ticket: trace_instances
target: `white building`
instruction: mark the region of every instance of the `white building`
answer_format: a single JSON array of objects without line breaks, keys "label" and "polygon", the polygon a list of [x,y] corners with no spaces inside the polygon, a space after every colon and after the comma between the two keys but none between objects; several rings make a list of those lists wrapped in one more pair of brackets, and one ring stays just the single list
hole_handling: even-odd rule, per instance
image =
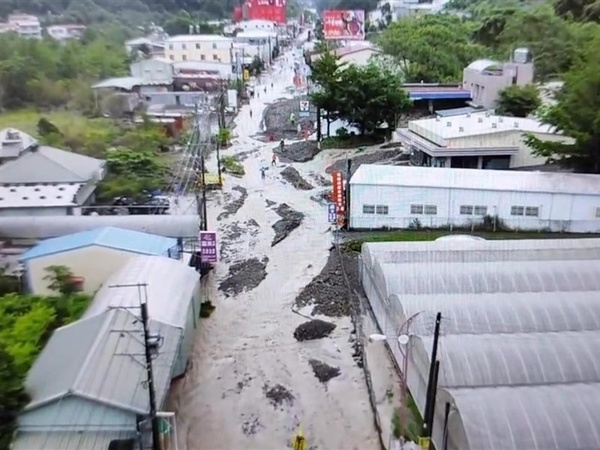
[{"label": "white building", "polygon": [[531,134],[541,139],[549,141],[569,142],[572,140],[556,133],[551,127],[531,118],[521,118],[498,116],[484,112],[482,113],[471,113],[444,118],[440,117],[410,121],[407,129],[401,129],[397,132],[401,141],[411,153],[411,164],[417,166],[481,169],[504,169],[543,165],[546,160],[533,154],[525,142],[526,135]]},{"label": "white building", "polygon": [[152,58],[148,59],[144,59],[135,62],[130,65],[130,73],[132,77],[138,78],[148,82],[164,82],[170,85],[173,81],[173,76],[174,72],[173,65],[173,61],[165,58]]},{"label": "white building", "polygon": [[[340,64],[363,66],[367,65],[371,60],[371,58],[381,54],[381,51],[376,48],[369,42],[351,42],[349,45],[335,49],[333,52],[339,59]],[[315,54],[310,58],[314,61],[318,60],[321,56],[321,54]]]},{"label": "white building", "polygon": [[49,273],[46,269],[51,266],[64,266],[70,269],[76,279],[77,286],[83,293],[94,294],[110,276],[114,272],[122,267],[135,256],[144,255],[164,256],[177,259],[180,255],[176,239],[135,231],[110,227],[104,227],[44,240],[20,256],[19,261],[23,264],[25,277],[29,292],[36,295],[52,295],[47,277]]},{"label": "white building", "polygon": [[480,171],[476,170],[372,165],[361,165],[350,180],[350,199],[349,224],[352,229],[462,228],[475,228],[484,224],[499,229],[522,230],[548,230],[556,232],[587,233],[600,233],[600,175],[562,173],[507,171]]},{"label": "white building", "polygon": [[165,43],[165,55],[167,59],[178,62],[183,61],[199,61],[218,62],[230,64],[234,61],[233,52],[232,53],[234,38],[216,35],[181,35],[168,38]]},{"label": "white building", "polygon": [[273,51],[277,45],[277,34],[273,32],[252,30],[238,33],[234,39],[236,43],[246,44],[247,46],[243,51],[249,56],[258,56],[265,64],[269,64],[272,57]]},{"label": "white building", "polygon": [[17,33],[22,37],[26,38],[41,39],[42,37],[42,27],[39,20],[36,16],[24,14],[11,14],[2,28],[5,31],[13,31]]},{"label": "white building", "polygon": [[276,23],[266,20],[245,20],[247,21],[242,21],[234,25],[234,27],[243,31],[266,31],[274,33],[278,32],[277,31],[277,27]]},{"label": "white building", "polygon": [[49,26],[46,30],[49,36],[58,41],[66,41],[74,39],[78,39],[82,37],[85,32],[87,28],[85,25],[68,24],[66,25],[59,25]]},{"label": "white building", "polygon": [[145,37],[133,39],[125,42],[125,47],[128,54],[131,55],[135,51],[140,51],[140,49],[145,48],[150,51],[150,56],[156,58],[165,58],[165,47],[164,40],[167,36],[157,35],[155,36]]}]

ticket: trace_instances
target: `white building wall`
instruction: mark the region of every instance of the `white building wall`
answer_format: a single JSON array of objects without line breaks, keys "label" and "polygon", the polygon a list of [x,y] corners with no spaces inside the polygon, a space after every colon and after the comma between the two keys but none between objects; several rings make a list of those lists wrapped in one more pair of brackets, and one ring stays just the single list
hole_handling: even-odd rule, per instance
[{"label": "white building wall", "polygon": [[186,36],[186,40],[180,40],[176,37],[165,42],[165,55],[167,59],[177,62],[184,61],[197,61],[218,62],[232,64],[232,53],[233,41],[232,39],[216,36],[214,40],[209,39],[205,36],[197,36],[192,35]]},{"label": "white building wall", "polygon": [[190,302],[187,317],[186,329],[184,330],[179,348],[179,353],[173,370],[172,377],[175,378],[184,374],[187,368],[188,362],[193,350],[193,346],[195,338],[196,330],[199,325],[199,319],[201,302],[200,291],[200,281],[194,292],[194,295]]},{"label": "white building wall", "polygon": [[[63,207],[46,207],[44,208],[4,208],[0,209],[0,217],[29,217],[36,216],[34,217],[47,216],[67,216],[69,208]],[[78,208],[71,208],[73,211]]]},{"label": "white building wall", "polygon": [[136,419],[135,414],[82,399],[71,397],[56,401],[45,406],[24,412],[19,417],[19,430],[23,432],[32,431],[36,432],[53,431],[59,431],[63,428],[70,431],[87,431],[136,430]]},{"label": "white building wall", "polygon": [[[354,229],[380,229],[384,228],[403,229],[418,226],[425,228],[473,228],[481,224],[484,216],[497,217],[499,227],[503,226],[509,229],[582,233],[589,232],[600,232],[600,217],[596,217],[600,202],[600,189],[597,195],[580,195],[481,190],[477,189],[460,189],[419,187],[373,186],[351,185],[351,198],[350,227]],[[387,207],[387,214],[367,214],[363,212],[363,205],[379,207]],[[411,205],[423,205],[423,213],[411,213]],[[512,215],[512,207],[523,207],[523,215]],[[461,214],[461,206],[473,207],[472,214]],[[525,214],[527,208],[537,208],[537,217]],[[435,214],[424,214],[426,206],[435,207]],[[475,207],[482,207],[478,215]]]},{"label": "white building wall", "polygon": [[75,276],[84,277],[83,292],[93,295],[109,277],[112,273],[124,266],[130,259],[140,255],[130,252],[97,246],[87,247],[32,259],[25,263],[28,284],[33,294],[40,295],[48,295],[52,293],[48,288],[48,280],[43,279],[48,275],[46,268],[55,265],[68,267]]},{"label": "white building wall", "polygon": [[171,64],[165,61],[153,59],[148,59],[133,63],[130,66],[130,72],[133,77],[141,78],[147,81],[163,81],[167,83],[172,83],[173,79],[173,68]]}]

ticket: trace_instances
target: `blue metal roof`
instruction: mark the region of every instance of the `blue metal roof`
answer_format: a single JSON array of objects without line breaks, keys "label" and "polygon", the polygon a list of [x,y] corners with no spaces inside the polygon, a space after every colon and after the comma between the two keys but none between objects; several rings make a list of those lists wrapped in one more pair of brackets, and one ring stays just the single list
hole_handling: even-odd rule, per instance
[{"label": "blue metal roof", "polygon": [[20,261],[25,261],[41,257],[82,248],[94,245],[146,255],[167,255],[169,250],[177,245],[176,239],[135,231],[112,227],[105,227],[45,240],[21,255]]},{"label": "blue metal roof", "polygon": [[430,91],[408,91],[410,99],[415,100],[444,100],[463,99],[468,100],[472,98],[470,91],[444,91],[440,92]]}]

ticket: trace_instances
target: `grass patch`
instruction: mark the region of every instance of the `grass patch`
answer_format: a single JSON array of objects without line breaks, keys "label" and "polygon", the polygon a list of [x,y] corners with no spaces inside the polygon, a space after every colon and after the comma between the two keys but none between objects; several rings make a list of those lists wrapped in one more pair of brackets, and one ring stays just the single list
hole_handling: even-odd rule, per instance
[{"label": "grass patch", "polygon": [[418,442],[423,426],[423,422],[417,406],[411,394],[407,392],[405,420],[406,424],[402,424],[403,418],[402,406],[398,408],[395,408],[392,418],[392,432],[395,438],[399,439],[403,434],[406,441]]},{"label": "grass patch", "polygon": [[323,138],[321,145],[323,149],[345,149],[358,148],[364,146],[378,145],[385,142],[384,136],[378,135],[367,135],[363,136],[355,135],[347,135],[345,136],[335,136]]},{"label": "grass patch", "polygon": [[460,230],[451,231],[447,230],[401,230],[399,231],[380,231],[374,232],[365,236],[361,236],[356,239],[350,240],[345,244],[345,249],[351,251],[360,252],[363,243],[372,242],[408,242],[431,241],[444,236],[453,235],[468,235],[481,237],[487,240],[507,240],[530,239],[554,239],[577,238],[587,238],[600,237],[600,234],[584,234],[562,233],[538,232],[533,231],[529,232],[507,231],[488,232],[482,231],[473,232]]},{"label": "grass patch", "polygon": [[241,176],[245,174],[245,170],[242,164],[238,161],[232,156],[221,156],[221,165],[224,170],[228,173]]}]

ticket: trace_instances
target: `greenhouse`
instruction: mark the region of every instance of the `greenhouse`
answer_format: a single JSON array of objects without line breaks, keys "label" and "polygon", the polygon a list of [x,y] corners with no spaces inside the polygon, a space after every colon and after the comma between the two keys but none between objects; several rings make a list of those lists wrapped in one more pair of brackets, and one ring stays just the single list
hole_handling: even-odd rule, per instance
[{"label": "greenhouse", "polygon": [[433,438],[437,448],[466,450],[507,449],[546,450],[572,448],[600,449],[600,423],[591,412],[600,405],[600,360],[597,356],[600,344],[600,239],[504,241],[446,240],[431,242],[365,244],[362,249],[360,271],[362,284],[381,331],[389,337],[388,343],[395,342],[394,336],[409,335],[407,345],[390,344],[390,349],[400,369],[406,372],[408,386],[421,413],[424,409],[430,366],[436,312],[442,313],[441,332],[437,357],[440,366]]}]

